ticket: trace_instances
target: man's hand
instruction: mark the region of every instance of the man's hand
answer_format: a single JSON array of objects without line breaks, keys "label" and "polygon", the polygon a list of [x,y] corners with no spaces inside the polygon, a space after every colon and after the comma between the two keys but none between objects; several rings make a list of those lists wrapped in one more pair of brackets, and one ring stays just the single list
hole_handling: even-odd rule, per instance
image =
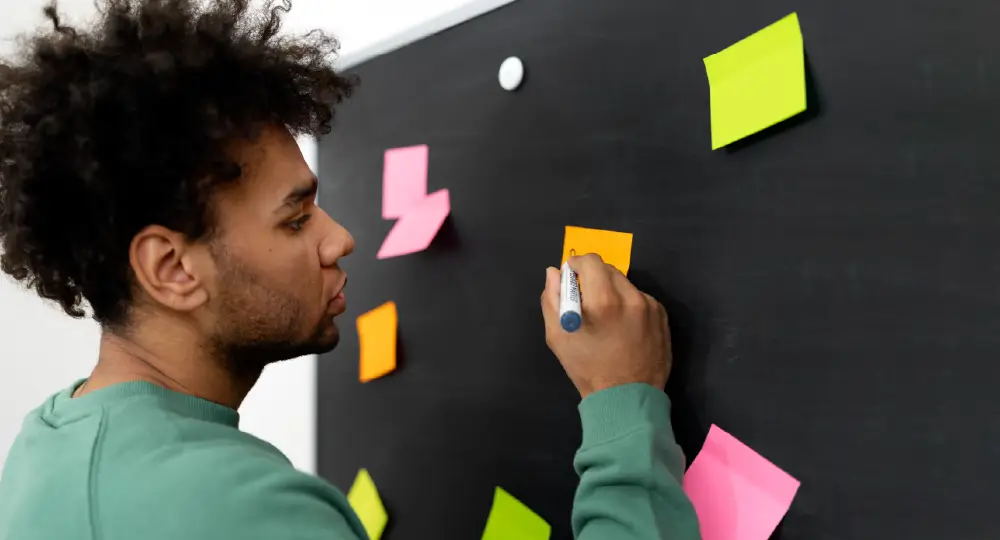
[{"label": "man's hand", "polygon": [[560,270],[551,267],[547,269],[546,285],[541,298],[547,344],[559,360],[583,398],[599,390],[630,383],[644,383],[663,389],[669,376],[672,360],[666,310],[657,300],[635,288],[617,268],[603,262],[599,255],[590,254],[568,259],[570,267],[579,275],[582,303],[583,326],[574,333],[564,332],[559,321]]}]

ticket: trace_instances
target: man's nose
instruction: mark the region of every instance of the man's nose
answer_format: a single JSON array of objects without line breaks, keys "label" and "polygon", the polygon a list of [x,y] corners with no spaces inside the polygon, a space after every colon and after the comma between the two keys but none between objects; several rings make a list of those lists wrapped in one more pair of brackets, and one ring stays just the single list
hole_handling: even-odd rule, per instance
[{"label": "man's nose", "polygon": [[354,250],[355,244],[353,236],[343,227],[338,223],[331,219],[331,227],[319,245],[319,252],[321,265],[325,267],[335,265],[340,258],[350,255]]}]

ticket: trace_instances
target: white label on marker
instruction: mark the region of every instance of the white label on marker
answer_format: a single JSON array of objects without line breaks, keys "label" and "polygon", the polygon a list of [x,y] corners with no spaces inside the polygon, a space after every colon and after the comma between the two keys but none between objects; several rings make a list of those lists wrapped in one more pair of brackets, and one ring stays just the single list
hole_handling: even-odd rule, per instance
[{"label": "white label on marker", "polygon": [[580,303],[580,297],[578,276],[565,262],[562,271],[562,286],[561,297],[562,301],[570,303],[568,307],[577,308],[573,311],[579,311]]},{"label": "white label on marker", "polygon": [[560,324],[567,332],[574,332],[579,328],[582,322],[581,302],[578,275],[569,267],[568,263],[564,263],[561,270],[560,304],[559,309],[559,314]]}]

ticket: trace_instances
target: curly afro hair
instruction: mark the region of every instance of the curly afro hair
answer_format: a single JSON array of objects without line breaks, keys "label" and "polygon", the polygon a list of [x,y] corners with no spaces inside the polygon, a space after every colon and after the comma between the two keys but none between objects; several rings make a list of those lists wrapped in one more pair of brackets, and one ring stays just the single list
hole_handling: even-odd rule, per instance
[{"label": "curly afro hair", "polygon": [[297,38],[279,34],[281,18],[292,6],[286,1],[252,10],[247,0],[103,0],[97,25],[84,30],[62,24],[55,3],[43,10],[52,28],[23,40],[20,56],[0,63],[0,269],[77,318],[85,316],[85,301],[95,319],[105,327],[127,324],[134,282],[127,254],[131,240],[143,227],[156,223],[182,233],[193,240],[210,238],[214,228],[209,198],[219,186],[239,179],[242,169],[227,151],[235,140],[253,140],[265,125],[284,125],[295,135],[329,133],[335,105],[350,95],[355,81],[335,73],[332,64],[339,44],[319,30]]}]

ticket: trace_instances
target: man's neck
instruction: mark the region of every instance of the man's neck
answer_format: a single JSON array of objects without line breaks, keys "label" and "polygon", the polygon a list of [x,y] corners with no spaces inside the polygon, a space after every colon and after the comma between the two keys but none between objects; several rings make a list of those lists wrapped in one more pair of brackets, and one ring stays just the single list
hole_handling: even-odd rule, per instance
[{"label": "man's neck", "polygon": [[194,336],[185,336],[181,333],[160,331],[132,331],[124,335],[106,331],[102,336],[98,363],[90,376],[74,397],[78,397],[95,390],[123,382],[136,381],[146,381],[173,391],[205,399],[234,409],[238,408],[260,375],[259,371],[237,377],[224,368],[226,363],[210,355],[207,347],[199,346]]}]

